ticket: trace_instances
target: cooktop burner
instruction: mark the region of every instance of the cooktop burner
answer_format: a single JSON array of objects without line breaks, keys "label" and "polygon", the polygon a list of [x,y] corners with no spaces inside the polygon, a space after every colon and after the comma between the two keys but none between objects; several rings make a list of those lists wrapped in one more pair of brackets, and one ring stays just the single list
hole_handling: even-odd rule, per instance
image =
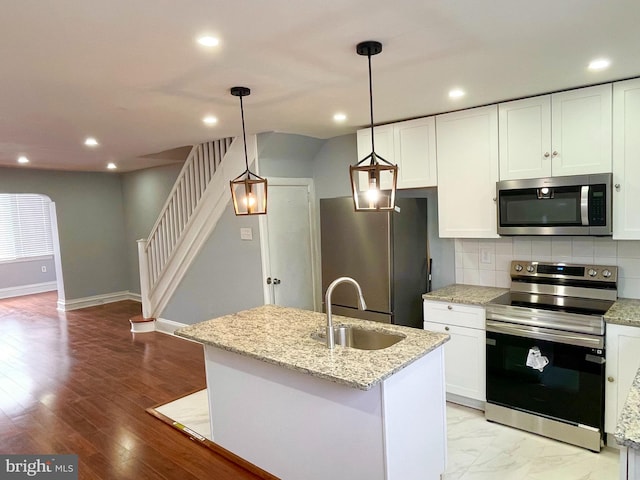
[{"label": "cooktop burner", "polygon": [[494,305],[502,305],[535,309],[587,315],[595,315],[602,316],[613,305],[614,301],[576,297],[572,297],[511,291],[504,294],[489,302]]},{"label": "cooktop burner", "polygon": [[559,263],[547,263],[524,261],[513,261],[511,265],[511,290],[490,302],[486,305],[487,320],[573,332],[597,335],[604,335],[604,315],[617,299],[617,267],[613,266],[582,265]]}]

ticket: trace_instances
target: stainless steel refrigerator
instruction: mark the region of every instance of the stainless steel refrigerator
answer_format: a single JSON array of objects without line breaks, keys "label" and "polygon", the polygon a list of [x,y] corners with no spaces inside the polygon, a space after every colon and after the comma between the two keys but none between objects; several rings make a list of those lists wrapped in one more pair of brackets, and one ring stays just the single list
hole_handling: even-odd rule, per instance
[{"label": "stainless steel refrigerator", "polygon": [[423,328],[422,300],[421,295],[428,290],[428,273],[429,263],[427,228],[427,200],[423,198],[396,199],[400,211],[386,212],[355,212],[352,197],[320,199],[322,278],[322,291],[324,295],[329,284],[335,279],[342,276],[352,277],[360,284],[367,306],[367,311],[358,311],[356,291],[351,284],[339,284],[332,294],[332,312],[335,314],[419,328]]}]

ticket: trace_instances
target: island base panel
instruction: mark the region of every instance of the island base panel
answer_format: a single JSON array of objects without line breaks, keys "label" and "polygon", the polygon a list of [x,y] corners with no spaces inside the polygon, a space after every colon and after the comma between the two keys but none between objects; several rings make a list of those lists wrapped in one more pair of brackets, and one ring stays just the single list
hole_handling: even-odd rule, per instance
[{"label": "island base panel", "polygon": [[210,346],[205,346],[205,355],[213,442],[261,468],[283,479],[323,480],[327,478],[351,480],[385,480],[438,479],[443,470],[446,445],[444,404],[444,382],[442,374],[442,348],[437,349],[367,391],[357,389]]}]

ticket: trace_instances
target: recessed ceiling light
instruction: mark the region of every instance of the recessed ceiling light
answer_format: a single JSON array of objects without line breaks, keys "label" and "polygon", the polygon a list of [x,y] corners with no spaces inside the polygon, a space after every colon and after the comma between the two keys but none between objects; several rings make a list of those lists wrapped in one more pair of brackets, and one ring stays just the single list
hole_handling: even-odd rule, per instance
[{"label": "recessed ceiling light", "polygon": [[115,163],[111,162],[109,164],[108,162],[107,168],[111,170],[116,169],[117,167]]},{"label": "recessed ceiling light", "polygon": [[219,39],[211,36],[206,35],[208,36],[203,36],[199,37],[197,41],[200,45],[208,47],[213,47],[219,45]]},{"label": "recessed ceiling light", "polygon": [[100,145],[99,144],[98,142],[95,138],[91,137],[87,137],[89,138],[86,138],[84,144],[87,146],[91,146],[91,147]]},{"label": "recessed ceiling light", "polygon": [[464,96],[465,94],[465,92],[461,89],[457,89],[457,88],[449,91],[449,94],[448,94],[450,98],[459,98]]},{"label": "recessed ceiling light", "polygon": [[211,126],[217,124],[218,120],[215,116],[207,115],[209,116],[205,116],[202,120],[204,124]]},{"label": "recessed ceiling light", "polygon": [[333,120],[337,122],[344,122],[347,118],[346,114],[342,113],[337,113],[333,115]]},{"label": "recessed ceiling light", "polygon": [[23,164],[29,163],[29,159],[25,156],[21,156],[17,159],[18,163]]},{"label": "recessed ceiling light", "polygon": [[601,59],[596,59],[591,61],[588,66],[588,69],[594,71],[604,70],[610,66],[610,62],[608,59],[604,58],[599,58]]}]

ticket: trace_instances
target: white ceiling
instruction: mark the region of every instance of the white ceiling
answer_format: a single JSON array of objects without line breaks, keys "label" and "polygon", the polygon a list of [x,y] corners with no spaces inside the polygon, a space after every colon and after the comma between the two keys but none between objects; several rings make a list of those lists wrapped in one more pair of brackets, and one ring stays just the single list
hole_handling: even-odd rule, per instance
[{"label": "white ceiling", "polygon": [[[247,133],[275,131],[327,138],[356,131],[369,122],[367,59],[355,53],[356,44],[364,40],[379,40],[384,52],[372,58],[375,119],[377,124],[640,75],[640,3],[636,0],[493,0],[484,2],[476,0],[206,0],[24,0],[4,2],[0,19],[0,165],[15,166],[17,157],[25,154],[31,161],[27,167],[96,171],[104,170],[107,162],[116,162],[122,172],[168,163],[167,155],[152,159],[154,153],[241,133],[239,101],[228,92],[236,84],[251,88],[252,94],[244,99]],[[607,71],[589,72],[586,67],[591,58],[610,57],[612,65]],[[197,37],[205,32],[220,37],[220,46],[207,49],[195,43]],[[455,102],[446,96],[451,87],[462,87],[468,94]],[[210,113],[220,120],[215,127],[206,127],[200,119]],[[349,115],[345,123],[337,126],[331,118],[338,110]],[[86,136],[95,136],[101,145],[91,150],[82,143]]]}]

